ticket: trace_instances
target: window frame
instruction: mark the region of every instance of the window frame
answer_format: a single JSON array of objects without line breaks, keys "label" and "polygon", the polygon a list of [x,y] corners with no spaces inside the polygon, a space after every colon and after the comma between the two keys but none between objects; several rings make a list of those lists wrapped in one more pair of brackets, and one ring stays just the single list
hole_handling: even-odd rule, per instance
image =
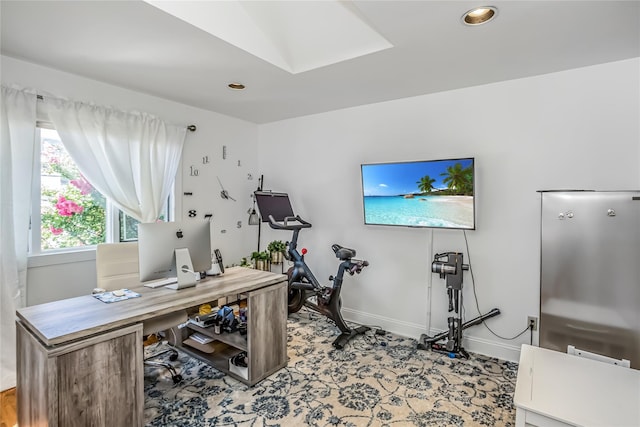
[{"label": "window frame", "polygon": [[[35,138],[34,144],[36,149],[34,153],[33,167],[30,222],[29,237],[28,267],[37,267],[49,265],[94,260],[96,245],[90,245],[65,248],[42,250],[41,221],[41,154],[42,150],[41,135],[41,128],[56,130],[52,123],[38,120],[36,123]],[[120,213],[125,214],[106,198],[105,221],[105,242],[110,243],[114,242],[137,241],[137,239],[120,240]],[[167,201],[165,212],[168,221],[173,220],[175,209],[174,196],[177,183],[175,181]]]}]

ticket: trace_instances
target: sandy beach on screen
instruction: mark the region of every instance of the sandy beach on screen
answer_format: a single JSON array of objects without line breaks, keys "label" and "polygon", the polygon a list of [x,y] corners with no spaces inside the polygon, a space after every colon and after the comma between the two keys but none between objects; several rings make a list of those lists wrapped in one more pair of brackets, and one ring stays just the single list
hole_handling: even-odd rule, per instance
[{"label": "sandy beach on screen", "polygon": [[433,203],[448,203],[457,204],[461,206],[469,207],[473,206],[473,196],[430,196],[426,197],[422,196],[419,196],[419,200],[426,201]]}]

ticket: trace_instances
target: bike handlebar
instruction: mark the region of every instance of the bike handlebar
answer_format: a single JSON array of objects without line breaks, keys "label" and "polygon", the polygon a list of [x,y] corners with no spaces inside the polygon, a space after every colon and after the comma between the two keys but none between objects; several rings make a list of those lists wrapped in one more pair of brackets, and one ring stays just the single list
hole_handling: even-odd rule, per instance
[{"label": "bike handlebar", "polygon": [[363,269],[365,267],[369,265],[369,262],[365,260],[353,260],[353,259],[349,261],[351,264],[347,270],[347,272],[351,275],[357,273],[359,274]]},{"label": "bike handlebar", "polygon": [[[283,223],[280,223],[275,220],[272,215],[269,215],[269,221],[270,227],[274,229],[287,230],[299,230],[305,228],[311,228],[312,224],[304,220],[297,215],[293,217],[289,216],[284,218]],[[291,221],[295,221],[297,223],[290,224]]]}]

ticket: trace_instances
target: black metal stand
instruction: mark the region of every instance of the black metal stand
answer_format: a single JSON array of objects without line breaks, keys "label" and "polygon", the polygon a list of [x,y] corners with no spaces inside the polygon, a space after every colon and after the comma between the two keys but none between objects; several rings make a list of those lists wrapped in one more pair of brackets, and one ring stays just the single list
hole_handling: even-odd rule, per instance
[{"label": "black metal stand", "polygon": [[[257,248],[257,252],[260,252],[261,231],[261,225],[262,221],[260,217],[259,219],[258,226],[258,235]],[[261,175],[259,179],[259,185],[257,191],[262,191],[263,183],[263,175]],[[255,195],[254,197],[254,205],[255,203]]]},{"label": "black metal stand", "polygon": [[[351,339],[368,331],[371,328],[367,326],[361,326],[351,329],[342,316],[341,311],[341,303],[339,295],[342,282],[342,275],[339,270],[338,276],[334,278],[335,282],[328,300],[313,289],[304,291],[305,295],[305,306],[325,316],[334,321],[341,333],[334,341],[332,345],[338,349],[342,349]],[[316,303],[311,302],[307,298],[311,295],[316,295]],[[299,284],[302,285],[310,285],[308,284]]]},{"label": "black metal stand", "polygon": [[[431,272],[439,274],[441,279],[446,279],[446,285],[449,305],[447,310],[456,314],[448,317],[448,330],[433,337],[422,333],[416,349],[429,350],[447,354],[452,358],[459,357],[469,358],[469,355],[462,346],[462,331],[467,328],[481,323],[486,319],[497,315],[501,312],[496,308],[469,321],[463,323],[462,314],[462,307],[463,271],[470,269],[469,265],[463,263],[463,254],[455,252],[435,254]],[[444,344],[436,342],[446,339]]]},{"label": "black metal stand", "polygon": [[366,326],[361,326],[354,329],[350,329],[348,332],[344,332],[339,335],[333,342],[333,346],[338,349],[343,349],[347,342],[357,335],[363,334],[371,329]]},{"label": "black metal stand", "polygon": [[[461,327],[456,326],[448,331],[443,332],[433,337],[423,334],[420,337],[417,348],[423,350],[430,350],[446,354],[453,358],[458,357],[468,358],[469,356],[462,346],[461,341],[462,330],[480,324],[485,320],[500,314],[500,309],[494,308],[489,312],[461,324]],[[440,344],[436,342],[448,338],[447,344]],[[461,323],[461,317],[455,320]],[[453,333],[454,340],[450,339]]]}]

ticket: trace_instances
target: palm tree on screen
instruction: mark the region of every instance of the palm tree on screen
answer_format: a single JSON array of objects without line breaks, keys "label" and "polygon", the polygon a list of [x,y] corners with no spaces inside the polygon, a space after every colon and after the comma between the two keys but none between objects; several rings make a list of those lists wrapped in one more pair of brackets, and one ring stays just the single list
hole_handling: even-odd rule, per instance
[{"label": "palm tree on screen", "polygon": [[472,179],[472,171],[471,167],[464,169],[460,163],[457,163],[452,166],[447,167],[447,171],[441,174],[444,178],[443,183],[447,184],[447,187],[455,193],[461,194],[472,193],[473,186]]},{"label": "palm tree on screen", "polygon": [[436,180],[427,175],[419,179],[421,180],[415,183],[418,185],[419,189],[422,193],[430,193],[433,189],[433,184],[434,184]]}]

